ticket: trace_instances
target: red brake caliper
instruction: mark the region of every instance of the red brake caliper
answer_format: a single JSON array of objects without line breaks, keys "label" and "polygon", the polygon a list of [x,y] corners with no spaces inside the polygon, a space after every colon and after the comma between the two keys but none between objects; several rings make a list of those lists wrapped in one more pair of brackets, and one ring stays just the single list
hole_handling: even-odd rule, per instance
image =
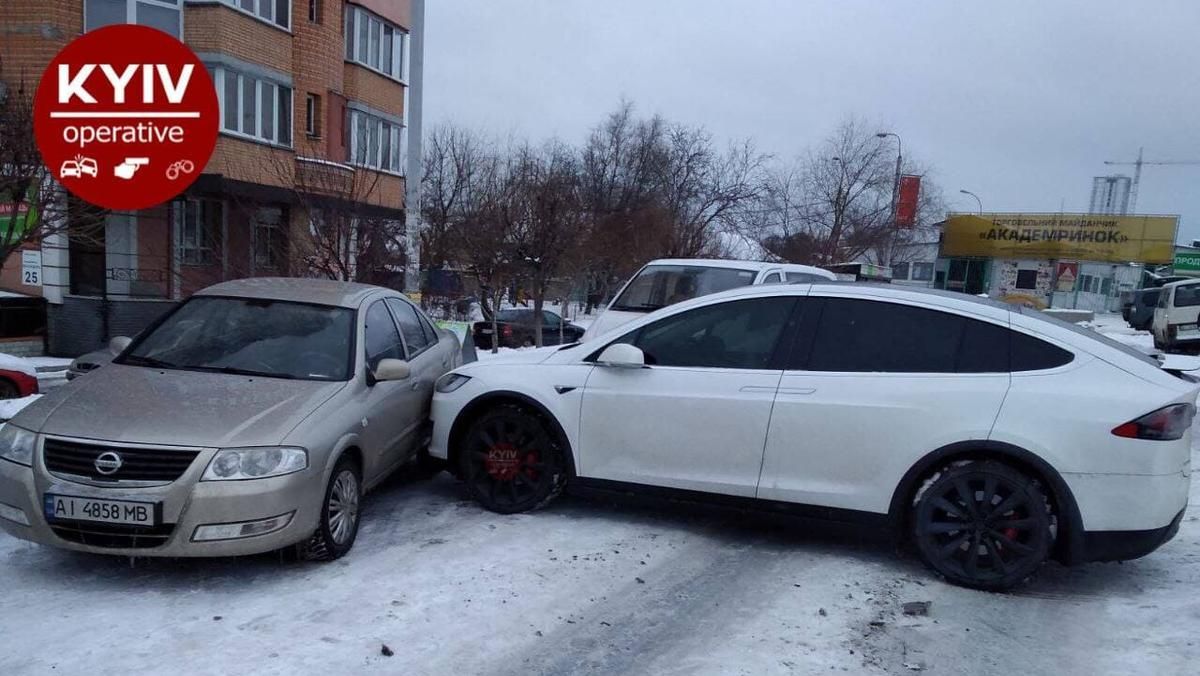
[{"label": "red brake caliper", "polygon": [[516,447],[506,442],[499,442],[488,449],[485,464],[486,471],[495,479],[501,481],[513,481],[521,465],[520,453]]}]

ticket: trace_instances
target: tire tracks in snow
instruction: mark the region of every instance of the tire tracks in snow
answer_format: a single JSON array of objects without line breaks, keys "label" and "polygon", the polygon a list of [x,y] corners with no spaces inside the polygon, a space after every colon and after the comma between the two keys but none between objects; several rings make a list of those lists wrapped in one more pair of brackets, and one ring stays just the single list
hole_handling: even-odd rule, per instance
[{"label": "tire tracks in snow", "polygon": [[[546,633],[535,649],[517,657],[519,665],[504,673],[523,676],[528,674],[645,673],[655,660],[696,636],[714,633],[714,625],[730,621],[730,606],[746,606],[751,598],[767,592],[754,589],[756,580],[773,565],[779,552],[768,546],[766,538],[757,538],[731,546],[720,542],[719,534],[713,534],[720,526],[710,525],[708,536],[648,568],[631,569],[631,580],[608,596],[607,600],[589,608],[584,618]],[[635,570],[647,579],[643,584],[632,577]]]}]

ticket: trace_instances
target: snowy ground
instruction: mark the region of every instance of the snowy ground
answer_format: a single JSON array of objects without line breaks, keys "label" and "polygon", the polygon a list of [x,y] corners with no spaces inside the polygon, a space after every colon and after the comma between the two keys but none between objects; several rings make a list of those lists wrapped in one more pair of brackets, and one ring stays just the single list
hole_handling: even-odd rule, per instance
[{"label": "snowy ground", "polygon": [[[1176,539],[1140,561],[1065,569],[1051,563],[1030,586],[1010,595],[979,593],[939,583],[911,558],[898,558],[888,546],[828,528],[683,505],[642,506],[570,497],[539,513],[511,516],[488,514],[466,498],[456,481],[445,475],[430,479],[396,477],[367,499],[358,544],[347,558],[331,564],[288,564],[268,555],[246,559],[137,561],[82,555],[36,546],[0,535],[0,674],[252,673],[595,674],[885,674],[1189,674],[1200,659],[1200,497],[1193,488],[1192,505]],[[904,616],[902,602],[931,601],[928,617]]]}]

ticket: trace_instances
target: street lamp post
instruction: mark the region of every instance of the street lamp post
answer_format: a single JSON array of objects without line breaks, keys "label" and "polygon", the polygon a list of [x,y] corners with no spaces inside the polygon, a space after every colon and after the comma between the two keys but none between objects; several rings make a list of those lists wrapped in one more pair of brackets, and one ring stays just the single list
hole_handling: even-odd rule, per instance
[{"label": "street lamp post", "polygon": [[970,191],[964,189],[960,189],[960,193],[971,196],[976,200],[978,207],[978,215],[982,215],[983,212],[982,207],[982,203],[978,195]]},{"label": "street lamp post", "polygon": [[885,139],[890,136],[895,138],[897,142],[897,156],[893,186],[892,207],[892,218],[893,228],[897,228],[899,189],[902,166],[902,144],[901,137],[897,134],[893,132],[880,132],[875,135],[881,139]]}]

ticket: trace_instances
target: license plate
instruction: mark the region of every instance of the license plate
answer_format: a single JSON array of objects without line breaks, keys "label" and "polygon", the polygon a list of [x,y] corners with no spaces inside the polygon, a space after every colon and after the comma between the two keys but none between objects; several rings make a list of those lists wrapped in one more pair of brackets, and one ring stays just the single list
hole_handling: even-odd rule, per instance
[{"label": "license plate", "polygon": [[44,507],[46,518],[51,521],[67,520],[150,526],[157,525],[157,503],[100,499],[50,494],[45,494],[44,499]]},{"label": "license plate", "polygon": [[492,334],[495,332],[491,329],[481,329],[481,333],[484,334]]}]

